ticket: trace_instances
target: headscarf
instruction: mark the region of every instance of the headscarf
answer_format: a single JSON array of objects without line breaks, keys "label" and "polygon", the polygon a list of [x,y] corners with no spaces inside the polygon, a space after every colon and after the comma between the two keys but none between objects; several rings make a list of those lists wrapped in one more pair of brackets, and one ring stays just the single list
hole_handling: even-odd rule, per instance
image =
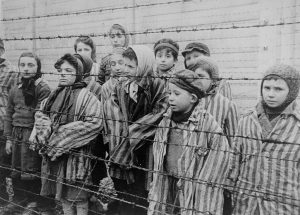
[{"label": "headscarf", "polygon": [[87,56],[78,54],[74,54],[74,58],[75,57],[81,61],[83,68],[83,78],[85,78],[91,75],[90,74],[90,73],[93,66],[93,62],[91,58]]},{"label": "headscarf", "polygon": [[144,45],[134,45],[129,47],[132,48],[135,53],[137,57],[138,63],[136,75],[136,77],[131,77],[130,80],[131,82],[134,81],[141,87],[145,90],[149,85],[149,79],[153,78],[154,74],[153,68],[154,68],[155,63],[155,59],[153,53],[153,51],[148,47]]},{"label": "headscarf", "polygon": [[61,64],[65,61],[66,61],[72,65],[76,70],[76,79],[73,85],[69,86],[59,87],[51,93],[45,105],[44,110],[45,114],[50,114],[51,108],[53,104],[57,98],[59,94],[62,95],[58,98],[61,99],[59,104],[58,105],[58,109],[56,113],[53,113],[53,126],[57,126],[68,123],[67,122],[67,117],[69,112],[75,101],[75,97],[74,90],[83,88],[87,86],[87,85],[83,80],[83,70],[84,68],[82,63],[80,59],[75,56],[76,54],[72,55],[70,54],[66,54],[58,60],[55,64],[54,66],[56,69],[60,68]]}]

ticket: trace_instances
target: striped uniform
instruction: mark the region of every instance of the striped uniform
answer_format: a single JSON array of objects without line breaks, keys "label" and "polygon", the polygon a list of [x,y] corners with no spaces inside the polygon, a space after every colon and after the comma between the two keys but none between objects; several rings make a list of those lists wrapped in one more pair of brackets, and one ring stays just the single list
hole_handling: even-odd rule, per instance
[{"label": "striped uniform", "polygon": [[[111,119],[121,119],[122,117],[121,112],[117,111],[113,111],[114,109],[111,102],[107,102],[107,101],[112,95],[112,93],[117,82],[117,79],[116,79],[112,77],[102,85],[101,100],[103,110],[102,112],[104,121],[103,119],[104,133],[104,144],[109,144],[109,151],[110,153],[112,149],[114,149],[116,145],[120,142],[121,138],[122,137],[118,136],[120,134],[120,130],[118,128],[119,123],[116,121]],[[116,134],[117,135],[112,135],[115,133],[113,133],[115,130]]]},{"label": "striped uniform", "polygon": [[101,86],[98,82],[97,83],[94,79],[95,76],[90,76],[86,78],[85,77],[84,81],[87,85],[86,88],[96,96],[99,101],[101,98]]},{"label": "striped uniform", "polygon": [[[184,123],[183,136],[184,143],[182,144],[183,152],[178,161],[178,177],[180,178],[177,184],[180,204],[180,207],[187,210],[181,210],[181,215],[204,214],[199,211],[209,214],[223,214],[223,189],[222,185],[225,184],[226,176],[228,172],[230,154],[227,140],[223,135],[207,132],[222,132],[220,127],[214,119],[209,113],[197,106],[190,117],[188,122]],[[166,210],[166,203],[170,187],[169,178],[170,177],[157,172],[164,172],[165,155],[167,150],[167,144],[173,144],[168,141],[171,123],[172,122],[170,118],[171,114],[169,110],[159,125],[159,127],[156,131],[155,138],[153,145],[154,165],[154,171],[152,184],[149,194],[149,202],[148,215],[157,214],[163,214]],[[187,178],[197,179],[197,181],[188,180]],[[197,132],[196,130],[207,131],[205,132]]]},{"label": "striped uniform", "polygon": [[218,93],[219,93],[230,100],[231,102],[232,100],[232,94],[230,84],[224,79],[222,79],[219,84],[218,91],[217,89]]},{"label": "striped uniform", "polygon": [[[299,141],[300,135],[300,107],[296,102],[292,102],[282,113],[276,125],[266,138],[268,141],[262,141],[262,128],[259,122],[257,110],[252,110],[240,119],[238,129],[237,136],[234,142],[234,148],[235,154],[232,158],[232,162],[229,177],[235,185],[234,192],[233,191],[235,205],[233,214],[243,214],[247,215],[262,214],[266,215],[277,214],[285,215],[300,214],[300,145]],[[282,141],[283,143],[273,142],[275,141]],[[254,139],[244,138],[241,137],[249,137]]]},{"label": "striped uniform", "polygon": [[207,96],[202,99],[201,99],[199,104],[203,109],[207,110],[210,114],[214,116],[215,120],[218,122],[222,129],[225,135],[229,135],[228,139],[230,146],[233,141],[233,137],[235,134],[237,129],[238,119],[238,110],[236,104],[231,101],[223,96],[219,93],[215,93],[217,94]]},{"label": "striped uniform", "polygon": [[9,91],[12,87],[17,81],[17,76],[16,69],[12,67],[8,61],[6,60],[0,64],[0,110],[0,130],[3,130],[4,128],[4,118],[6,114],[6,108],[8,104],[8,95]]}]

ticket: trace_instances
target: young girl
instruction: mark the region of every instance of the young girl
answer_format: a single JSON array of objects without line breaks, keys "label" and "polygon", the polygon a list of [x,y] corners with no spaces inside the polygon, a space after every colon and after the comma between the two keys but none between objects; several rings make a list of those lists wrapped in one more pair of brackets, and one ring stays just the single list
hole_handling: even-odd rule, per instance
[{"label": "young girl", "polygon": [[227,135],[229,143],[231,146],[235,134],[237,129],[238,119],[238,110],[236,104],[231,101],[219,93],[217,87],[218,89],[219,72],[217,64],[209,57],[202,56],[197,59],[192,66],[188,68],[193,71],[197,74],[199,79],[202,84],[205,93],[205,97],[201,98],[200,104],[202,108],[208,111],[215,119],[219,124],[223,131],[225,135]]},{"label": "young girl", "polygon": [[[203,56],[210,56],[210,51],[207,45],[197,42],[193,42],[188,44],[187,45],[182,53],[182,54],[184,58],[184,62],[185,68],[186,68],[190,67],[196,63],[197,59],[202,57]],[[230,100],[232,100],[232,94],[230,84],[224,79],[220,81],[220,82],[217,89],[219,93]]]},{"label": "young girl", "polygon": [[[111,44],[113,49],[122,47],[123,48],[127,48],[129,44],[129,35],[126,29],[122,25],[118,24],[113,24],[115,25],[112,25],[109,31],[109,36]],[[101,85],[105,83],[110,77],[111,71],[110,65],[110,61],[111,53],[110,53],[104,57],[101,61],[99,78]]]},{"label": "young girl", "polygon": [[288,65],[279,64],[271,67],[265,72],[261,85],[261,100],[254,109],[250,111],[241,118],[239,122],[238,131],[234,143],[234,153],[232,157],[232,163],[229,177],[235,185],[233,193],[234,209],[233,214],[238,215],[247,214],[251,215],[262,214],[279,214],[286,215],[299,214],[299,206],[300,198],[299,194],[300,180],[299,182],[300,145],[299,141],[300,135],[300,117],[299,106],[296,101],[299,92],[300,82],[300,74],[296,69]]},{"label": "young girl", "polygon": [[[37,197],[40,191],[40,175],[41,159],[37,152],[34,152],[29,149],[29,137],[33,128],[35,109],[39,108],[42,100],[48,97],[50,93],[50,88],[41,78],[42,74],[41,69],[41,63],[39,58],[33,53],[29,52],[24,52],[20,57],[18,63],[21,78],[20,82],[11,89],[9,93],[4,128],[4,134],[7,136],[6,149],[7,154],[12,154],[11,168],[17,170],[10,173],[13,181],[14,195],[13,203],[19,204],[23,206],[27,204],[27,207],[32,209],[37,208]],[[7,212],[17,206],[12,204],[7,207]],[[30,194],[31,192],[35,194]]]},{"label": "young girl", "polygon": [[77,53],[81,55],[85,55],[91,58],[93,62],[92,68],[91,69],[89,73],[91,77],[92,80],[97,81],[98,81],[98,77],[100,69],[100,67],[96,59],[96,46],[93,40],[88,36],[82,36],[78,38],[77,38],[75,42],[74,47],[75,53]]},{"label": "young girl", "polygon": [[183,215],[202,214],[223,214],[223,188],[228,170],[229,156],[229,146],[226,137],[222,135],[222,131],[219,125],[209,113],[202,109],[198,104],[204,93],[201,83],[196,74],[188,70],[181,70],[173,73],[173,77],[170,80],[169,109],[158,126],[153,144],[154,166],[154,171],[152,184],[149,194],[149,202],[148,215],[157,214],[179,214]]},{"label": "young girl", "polygon": [[40,111],[36,113],[35,130],[32,134],[31,139],[35,148],[40,148],[40,152],[43,156],[42,173],[42,184],[41,195],[46,196],[55,196],[56,199],[62,201],[63,210],[65,215],[72,215],[77,214],[84,215],[88,214],[88,202],[89,194],[86,190],[88,185],[92,185],[91,173],[93,168],[90,156],[92,155],[93,141],[99,133],[102,125],[101,114],[101,106],[100,102],[92,93],[85,89],[86,83],[82,81],[83,71],[83,66],[80,60],[73,55],[66,54],[56,62],[55,67],[60,74],[59,86],[43,103]]}]

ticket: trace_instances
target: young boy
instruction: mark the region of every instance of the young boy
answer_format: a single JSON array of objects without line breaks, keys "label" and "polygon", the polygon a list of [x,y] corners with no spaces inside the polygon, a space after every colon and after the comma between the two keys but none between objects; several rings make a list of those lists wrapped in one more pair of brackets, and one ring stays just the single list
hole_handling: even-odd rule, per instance
[{"label": "young boy", "polygon": [[209,57],[202,56],[197,58],[197,59],[192,66],[188,67],[198,75],[199,80],[202,84],[205,95],[201,100],[200,104],[202,108],[208,111],[215,119],[219,124],[223,131],[225,135],[227,135],[230,146],[233,142],[233,138],[235,134],[237,129],[238,119],[238,110],[236,104],[231,101],[227,98],[220,94],[217,89],[218,88],[219,72],[217,64]]},{"label": "young boy", "polygon": [[156,65],[156,69],[159,76],[169,76],[173,73],[175,65],[178,60],[179,45],[177,43],[170,39],[162,39],[158,41],[157,41],[154,46],[154,50]]},{"label": "young boy", "polygon": [[220,185],[225,183],[230,154],[228,153],[229,147],[226,137],[222,134],[222,130],[212,116],[198,105],[199,101],[204,95],[202,84],[194,72],[187,70],[173,72],[173,76],[170,80],[169,108],[155,133],[155,138],[153,143],[154,169],[153,179],[149,193],[149,204],[148,215],[157,214],[182,214],[186,215],[199,214],[222,214],[223,208],[223,187]]},{"label": "young boy", "polygon": [[[146,188],[147,182],[146,172],[131,167],[137,166],[147,168],[151,161],[150,145],[155,131],[155,127],[162,118],[162,114],[166,109],[166,96],[162,80],[158,78],[154,78],[153,65],[155,64],[153,53],[147,46],[140,45],[138,46],[132,46],[124,51],[123,55],[125,67],[125,72],[129,74],[129,80],[121,81],[115,86],[113,93],[107,102],[111,108],[107,110],[110,118],[105,120],[111,120],[115,121],[115,125],[112,129],[111,134],[107,134],[115,137],[115,141],[110,143],[110,155],[112,163],[120,165],[111,165],[111,173],[112,177],[120,179],[127,180],[126,192],[145,198],[147,194]],[[120,211],[126,214],[145,214],[147,210],[141,210],[141,208],[128,205],[127,210]],[[128,201],[132,201],[139,205],[146,206],[147,202],[140,198],[135,199],[130,196],[123,197]]]},{"label": "young boy", "polygon": [[298,95],[300,83],[300,74],[296,69],[288,65],[278,64],[269,68],[265,73],[262,80],[261,89],[261,100],[254,109],[250,111],[241,118],[239,122],[238,131],[234,143],[234,151],[231,169],[229,177],[235,185],[235,189],[233,192],[233,199],[235,203],[233,214],[279,214],[286,215],[299,214],[299,204],[300,200],[299,191],[300,184],[299,177],[300,147],[299,139],[300,137],[300,123],[299,106],[295,100]]},{"label": "young boy", "polygon": [[[182,53],[182,54],[184,58],[184,64],[187,69],[192,66],[194,65],[198,58],[200,58],[203,56],[210,56],[210,51],[207,45],[198,42],[188,43],[187,45]],[[227,81],[223,79],[223,80],[220,81],[218,88],[218,92],[229,99],[230,100],[232,100],[232,95],[230,85]]]}]

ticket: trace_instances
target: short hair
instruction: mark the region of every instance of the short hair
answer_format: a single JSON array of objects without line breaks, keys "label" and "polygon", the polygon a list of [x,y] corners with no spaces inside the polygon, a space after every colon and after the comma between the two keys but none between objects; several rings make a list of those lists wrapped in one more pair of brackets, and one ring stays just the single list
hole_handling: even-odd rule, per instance
[{"label": "short hair", "polygon": [[178,58],[178,52],[171,48],[166,46],[161,46],[157,48],[156,48],[159,44],[166,43],[170,44],[170,45],[175,47],[178,50],[179,50],[179,46],[177,42],[176,42],[171,39],[167,38],[165,38],[158,40],[154,45],[154,54],[156,55],[157,52],[162,50],[164,49],[168,49],[170,50],[172,55],[177,62]]},{"label": "short hair", "polygon": [[130,48],[128,48],[124,51],[122,55],[124,58],[129,58],[127,59],[133,60],[137,63],[135,64],[138,64],[138,60],[136,54],[133,49],[129,47]]},{"label": "short hair", "polygon": [[77,53],[77,46],[79,42],[80,44],[80,42],[85,44],[86,45],[90,46],[92,50],[91,53],[91,57],[94,63],[95,61],[96,63],[96,46],[93,40],[88,36],[81,36],[79,37],[75,40],[74,47],[75,52]]},{"label": "short hair", "polygon": [[37,64],[37,70],[36,77],[38,78],[42,76],[41,67],[41,63],[40,59],[35,53],[31,52],[23,52],[20,56],[18,62],[18,67],[20,63],[20,59],[23,57],[29,57],[34,58]]},{"label": "short hair", "polygon": [[119,30],[124,34],[126,34],[125,28],[121,25],[119,24],[113,24],[110,29],[109,32],[109,37],[111,35],[113,30]]}]

